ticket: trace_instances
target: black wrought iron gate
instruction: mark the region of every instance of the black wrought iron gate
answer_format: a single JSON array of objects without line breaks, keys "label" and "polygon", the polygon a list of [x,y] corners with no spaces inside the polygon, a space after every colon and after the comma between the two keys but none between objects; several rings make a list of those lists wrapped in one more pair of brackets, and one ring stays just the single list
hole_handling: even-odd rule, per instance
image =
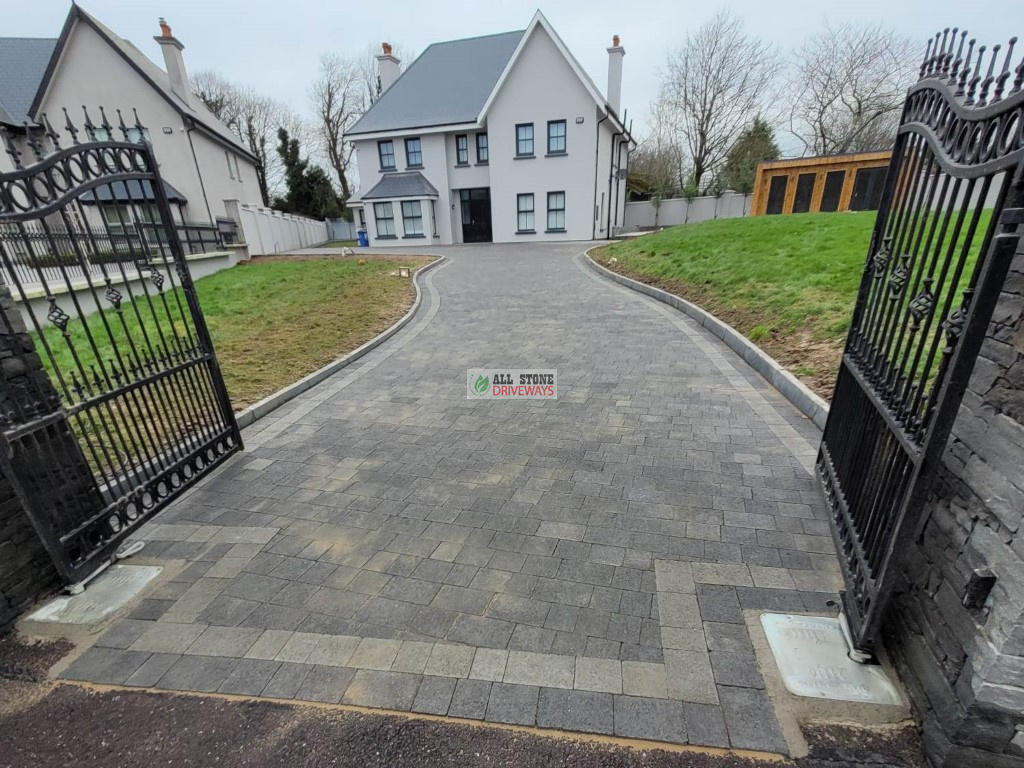
[{"label": "black wrought iron gate", "polygon": [[912,538],[1019,239],[1024,213],[1024,63],[1013,68],[1013,43],[987,51],[957,29],[940,32],[929,44],[918,82],[908,93],[819,455],[817,467],[831,510],[831,520],[845,577],[844,608],[856,646],[869,652],[877,635],[893,586],[895,564]]},{"label": "black wrought iron gate", "polygon": [[[137,118],[128,126],[119,112],[116,129],[102,112],[98,126],[85,113],[84,137],[65,113],[64,140],[45,118],[41,128],[26,128],[25,136],[0,135],[16,170],[0,175],[0,279],[17,303],[0,303],[0,322],[11,359],[4,370],[0,415],[0,463],[65,581],[75,584],[94,571],[138,524],[162,508],[241,446],[240,437],[152,149]],[[35,162],[25,168],[21,158],[30,152]],[[146,226],[137,222],[138,207],[143,209]]]}]

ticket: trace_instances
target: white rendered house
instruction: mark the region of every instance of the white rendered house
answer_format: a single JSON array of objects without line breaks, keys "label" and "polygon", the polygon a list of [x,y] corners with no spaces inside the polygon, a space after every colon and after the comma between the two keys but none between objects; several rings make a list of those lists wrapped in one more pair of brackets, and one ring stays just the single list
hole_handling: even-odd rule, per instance
[{"label": "white rendered house", "polygon": [[[226,199],[262,206],[255,159],[228,127],[218,120],[192,92],[182,54],[183,46],[161,19],[160,35],[154,38],[162,50],[166,71],[157,66],[129,41],[123,39],[77,5],[72,5],[59,38],[0,38],[0,123],[8,132],[24,166],[36,162],[26,139],[30,130],[39,142],[48,143],[40,126],[44,113],[67,146],[72,140],[65,132],[64,108],[80,132],[84,125],[83,104],[95,126],[101,123],[100,107],[104,108],[115,139],[122,139],[117,119],[117,109],[132,126],[136,110],[146,135],[130,139],[143,138],[152,143],[174,214],[178,221],[210,224],[227,215]],[[87,202],[85,209],[90,225],[122,229],[127,226],[144,225],[153,218],[153,190],[138,184],[116,186],[117,201],[108,194]],[[0,143],[0,172],[14,169],[13,159]],[[96,133],[103,139],[107,131],[101,128]]]},{"label": "white rendered house", "polygon": [[603,239],[616,234],[624,219],[628,153],[634,142],[620,113],[622,60],[625,54],[616,35],[609,50],[608,94],[602,95],[539,11],[524,31],[432,44],[399,76],[399,63],[386,43],[379,61],[383,94],[347,134],[354,145],[361,187],[350,202],[372,245],[386,246],[486,242],[518,242]]}]

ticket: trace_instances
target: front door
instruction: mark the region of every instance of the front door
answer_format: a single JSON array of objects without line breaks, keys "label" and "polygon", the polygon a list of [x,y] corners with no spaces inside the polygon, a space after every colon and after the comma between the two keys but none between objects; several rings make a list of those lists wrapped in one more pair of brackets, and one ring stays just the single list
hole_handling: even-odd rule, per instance
[{"label": "front door", "polygon": [[489,188],[460,189],[463,242],[467,243],[480,242],[488,242],[492,241],[491,210]]}]

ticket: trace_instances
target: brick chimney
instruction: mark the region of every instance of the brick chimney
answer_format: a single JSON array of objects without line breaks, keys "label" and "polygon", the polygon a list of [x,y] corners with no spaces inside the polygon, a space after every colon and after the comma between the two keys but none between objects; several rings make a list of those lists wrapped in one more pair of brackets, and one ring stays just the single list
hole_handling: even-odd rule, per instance
[{"label": "brick chimney", "polygon": [[165,66],[173,92],[187,104],[191,105],[192,95],[189,81],[182,54],[184,48],[183,44],[172,35],[171,28],[162,16],[159,21],[161,34],[153,39],[160,44],[164,58]]},{"label": "brick chimney", "polygon": [[609,104],[616,114],[620,114],[621,100],[622,76],[623,59],[625,55],[625,50],[620,44],[620,37],[614,34],[611,47],[607,49],[609,55],[608,76],[608,81],[606,95]]},{"label": "brick chimney", "polygon": [[379,65],[380,87],[382,93],[388,89],[400,75],[400,60],[393,55],[393,50],[390,43],[384,42],[382,45],[382,53],[376,56]]}]

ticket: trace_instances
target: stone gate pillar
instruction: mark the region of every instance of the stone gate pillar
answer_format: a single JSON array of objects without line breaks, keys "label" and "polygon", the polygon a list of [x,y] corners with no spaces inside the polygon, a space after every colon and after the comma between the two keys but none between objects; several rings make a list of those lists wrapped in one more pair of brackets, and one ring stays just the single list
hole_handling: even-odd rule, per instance
[{"label": "stone gate pillar", "polygon": [[1024,245],[1018,251],[1006,281],[956,421],[937,482],[920,525],[914,547],[904,557],[901,582],[884,632],[923,727],[927,753],[933,765],[943,768],[1024,768]]}]

